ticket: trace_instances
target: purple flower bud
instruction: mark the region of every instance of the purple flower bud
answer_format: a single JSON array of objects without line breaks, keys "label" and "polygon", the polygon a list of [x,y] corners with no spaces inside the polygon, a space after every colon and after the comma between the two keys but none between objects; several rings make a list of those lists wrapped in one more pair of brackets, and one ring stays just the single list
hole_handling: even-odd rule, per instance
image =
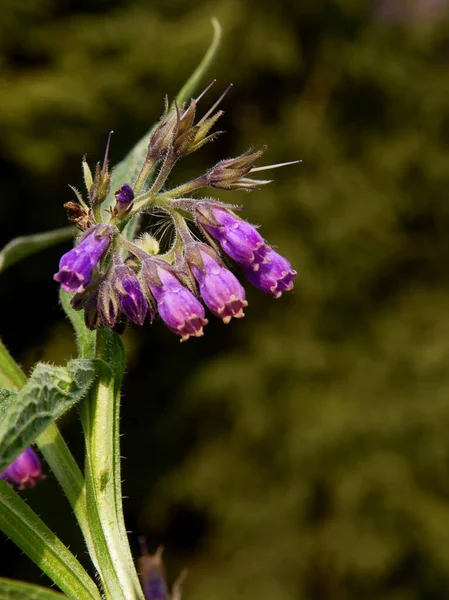
[{"label": "purple flower bud", "polygon": [[155,554],[149,554],[144,538],[138,538],[142,549],[142,554],[139,560],[139,567],[140,577],[144,594],[146,600],[166,600],[169,596],[164,574],[164,570],[162,560],[162,547],[158,548]]},{"label": "purple flower bud", "polygon": [[61,283],[62,289],[67,292],[83,292],[91,279],[93,270],[108,248],[112,239],[114,232],[114,228],[107,225],[100,224],[88,230],[85,235],[77,246],[62,256],[59,265],[59,271],[54,275],[53,279]]},{"label": "purple flower bud", "polygon": [[[243,287],[235,276],[211,255],[210,251],[205,250],[200,247],[198,253],[200,256],[200,261],[196,260],[195,251],[191,252],[191,258],[187,258],[194,277],[198,282],[202,299],[211,312],[223,320],[224,323],[228,324],[232,317],[239,318],[244,316],[243,310],[248,304],[245,298],[245,291]],[[202,263],[200,266],[198,262]]]},{"label": "purple flower bud", "polygon": [[9,482],[16,484],[20,490],[27,488],[33,488],[39,480],[45,479],[45,475],[43,474],[40,461],[35,451],[30,447],[29,447],[19,455],[7,468],[0,476],[3,479]]},{"label": "purple flower bud", "polygon": [[122,214],[128,210],[132,203],[134,199],[134,193],[131,187],[127,184],[123,184],[114,194],[116,199],[115,212],[117,214]]},{"label": "purple flower bud", "polygon": [[145,298],[139,281],[133,270],[126,265],[120,265],[115,269],[114,278],[114,288],[119,298],[120,307],[123,312],[130,320],[139,325],[143,325],[149,309],[149,306]]},{"label": "purple flower bud", "polygon": [[269,262],[262,264],[257,272],[249,268],[244,270],[248,279],[252,284],[263,292],[272,294],[278,299],[284,291],[289,291],[293,289],[293,279],[297,273],[292,268],[288,260],[271,249],[267,256]]},{"label": "purple flower bud", "polygon": [[267,255],[270,249],[258,232],[255,227],[218,206],[202,206],[197,211],[197,220],[212,236],[218,240],[224,252],[243,267],[252,269],[257,272],[261,264],[267,262]]},{"label": "purple flower bud", "polygon": [[[97,327],[101,321],[106,327],[114,328],[119,317],[119,300],[114,288],[111,276],[106,276],[99,285],[97,295],[94,301],[96,305],[91,305],[92,317],[92,325],[94,325],[97,319]],[[87,315],[87,311],[88,307],[86,302],[85,315],[86,324],[89,329],[96,328],[90,326]],[[95,309],[99,316],[95,319]]]},{"label": "purple flower bud", "polygon": [[157,303],[160,316],[170,330],[181,336],[183,342],[192,336],[198,337],[203,335],[203,326],[207,324],[204,308],[192,292],[183,285],[170,267],[164,265],[162,261],[144,260],[142,264],[142,275]]}]

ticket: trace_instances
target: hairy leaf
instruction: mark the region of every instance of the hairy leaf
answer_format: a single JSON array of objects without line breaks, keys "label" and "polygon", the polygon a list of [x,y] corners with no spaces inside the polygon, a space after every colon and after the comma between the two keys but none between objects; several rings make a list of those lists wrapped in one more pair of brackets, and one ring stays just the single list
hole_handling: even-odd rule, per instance
[{"label": "hairy leaf", "polygon": [[[0,472],[4,470],[26,447],[30,445],[45,428],[58,418],[78,401],[86,395],[95,377],[95,364],[94,360],[77,359],[69,362],[66,367],[60,367],[39,363],[27,383],[17,395],[2,414],[0,424]],[[3,402],[11,401],[11,396],[5,396]]]},{"label": "hairy leaf", "polygon": [[3,343],[0,338],[0,387],[11,389],[17,392],[26,382],[26,377],[25,375],[19,366],[14,360]]},{"label": "hairy leaf", "polygon": [[70,239],[73,234],[73,227],[66,227],[47,232],[18,237],[10,241],[0,252],[0,272],[5,270],[15,263],[28,256],[50,247],[63,241]]},{"label": "hairy leaf", "polygon": [[42,521],[17,493],[11,489],[7,483],[0,479],[0,529],[8,536],[38,565],[40,569],[50,577],[58,587],[70,597],[79,600],[100,600],[100,595],[96,586],[77,559],[59,539]]},{"label": "hairy leaf", "polygon": [[68,597],[60,593],[47,589],[43,587],[22,582],[3,578],[0,578],[0,600],[62,600]]},{"label": "hairy leaf", "polygon": [[14,400],[18,394],[10,390],[4,388],[0,388],[0,421],[2,421],[4,416]]}]

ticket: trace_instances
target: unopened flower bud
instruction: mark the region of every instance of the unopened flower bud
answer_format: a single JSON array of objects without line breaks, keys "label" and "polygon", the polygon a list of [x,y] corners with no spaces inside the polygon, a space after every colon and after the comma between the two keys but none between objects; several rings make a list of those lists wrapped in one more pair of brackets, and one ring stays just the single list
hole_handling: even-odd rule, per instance
[{"label": "unopened flower bud", "polygon": [[187,260],[191,270],[195,278],[198,282],[201,296],[204,302],[211,312],[223,320],[224,323],[228,324],[232,317],[239,318],[244,316],[243,310],[248,304],[245,297],[245,290],[236,277],[227,269],[223,266],[219,260],[212,255],[212,251],[205,245],[199,244],[187,249]]},{"label": "unopened flower bud", "polygon": [[207,324],[204,308],[190,290],[182,284],[172,268],[159,260],[147,259],[142,262],[142,278],[148,286],[157,303],[159,313],[163,321],[171,331],[181,336],[183,342],[192,337],[198,337],[203,335],[203,326]]},{"label": "unopened flower bud", "polygon": [[103,324],[113,329],[117,323],[120,314],[119,305],[119,299],[110,276],[106,276],[100,284],[98,288],[97,308],[99,312],[100,319]]},{"label": "unopened flower bud", "polygon": [[138,560],[139,572],[143,590],[146,600],[167,600],[169,597],[167,586],[165,581],[165,577],[162,559],[162,547],[158,548],[155,554],[151,555],[148,552],[144,538],[138,538],[142,549],[142,554]]},{"label": "unopened flower bud", "polygon": [[243,267],[252,269],[256,271],[267,260],[266,256],[270,249],[254,226],[239,218],[220,206],[209,205],[205,204],[197,208],[197,222],[211,235],[219,242],[224,252]]},{"label": "unopened flower bud", "polygon": [[116,203],[114,209],[115,214],[119,215],[125,213],[131,206],[134,199],[134,193],[131,187],[127,184],[123,184],[115,193]]},{"label": "unopened flower bud", "polygon": [[245,273],[248,279],[252,284],[263,292],[273,294],[275,298],[279,298],[283,292],[292,290],[294,286],[293,279],[297,273],[291,266],[288,260],[273,250],[271,250],[267,256],[268,262],[261,265],[258,271],[249,268],[245,269]]},{"label": "unopened flower bud", "polygon": [[27,488],[33,488],[39,480],[45,479],[39,458],[34,450],[30,447],[29,447],[19,455],[7,468],[0,476],[3,480],[13,483],[21,490]]},{"label": "unopened flower bud", "polygon": [[[97,163],[95,172],[95,176],[89,187],[89,196],[93,210],[96,212],[96,210],[106,199],[109,193],[111,180],[111,175],[108,169],[108,156],[111,138],[113,131],[110,131],[108,137],[103,164]],[[86,186],[88,185],[92,179],[92,175],[87,174]],[[86,177],[86,170],[84,169],[84,174]]]},{"label": "unopened flower bud", "polygon": [[53,279],[61,283],[62,289],[67,292],[76,292],[80,293],[85,290],[91,278],[94,269],[107,250],[115,233],[115,229],[108,225],[100,224],[88,230],[77,246],[62,256],[60,260],[58,273],[54,275]]},{"label": "unopened flower bud", "polygon": [[258,189],[262,185],[270,183],[270,180],[257,180],[245,177],[254,167],[254,163],[265,151],[267,146],[265,146],[257,151],[249,150],[238,157],[229,159],[223,160],[218,163],[206,172],[205,177],[208,186],[220,189],[231,190],[237,190],[241,189],[248,190]]}]

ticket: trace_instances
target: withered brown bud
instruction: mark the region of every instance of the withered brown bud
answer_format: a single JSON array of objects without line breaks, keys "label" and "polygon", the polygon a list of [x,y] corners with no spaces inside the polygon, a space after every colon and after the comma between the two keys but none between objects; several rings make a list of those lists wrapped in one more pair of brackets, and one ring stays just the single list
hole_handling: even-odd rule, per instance
[{"label": "withered brown bud", "polygon": [[82,231],[84,231],[90,227],[93,223],[90,212],[91,211],[87,210],[79,204],[73,201],[69,201],[63,205],[67,212],[68,219],[74,223]]}]

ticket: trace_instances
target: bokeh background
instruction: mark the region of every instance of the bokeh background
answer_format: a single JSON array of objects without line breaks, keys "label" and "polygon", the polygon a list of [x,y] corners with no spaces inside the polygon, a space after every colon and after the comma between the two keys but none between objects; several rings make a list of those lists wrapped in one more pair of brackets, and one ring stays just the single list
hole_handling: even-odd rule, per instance
[{"label": "bokeh background", "polygon": [[[3,0],[0,17],[0,240],[66,225],[63,203],[73,199],[68,183],[81,187],[80,156],[87,154],[91,162],[101,159],[108,129],[115,129],[110,159],[117,163],[162,112],[164,93],[173,97],[199,61],[211,37],[210,16],[217,16],[224,30],[223,46],[209,77],[218,79],[203,108],[231,81],[235,86],[225,101],[222,125],[229,133],[178,165],[176,182],[193,177],[219,160],[267,142],[266,163],[302,158],[302,165],[275,172],[275,183],[259,192],[220,195],[233,203],[244,203],[246,219],[263,225],[262,234],[291,260],[298,273],[295,291],[276,301],[250,288],[247,317],[226,327],[212,318],[205,336],[183,345],[158,322],[148,329],[130,328],[125,336],[129,357],[123,401],[123,468],[126,517],[134,552],[138,534],[146,535],[151,548],[164,544],[170,582],[184,566],[190,570],[184,593],[189,600],[240,600],[441,599],[449,597],[449,78],[449,6],[444,0],[202,0],[196,3],[178,0]],[[58,290],[51,278],[68,243],[17,264],[2,276],[0,286],[1,336],[27,371],[38,359],[61,363],[75,353],[71,331],[58,304]],[[24,496],[87,566],[88,561],[71,512],[52,477]],[[49,582],[8,540],[1,539],[0,574],[45,584]],[[75,411],[60,423],[77,457],[82,458],[81,427]]]}]

